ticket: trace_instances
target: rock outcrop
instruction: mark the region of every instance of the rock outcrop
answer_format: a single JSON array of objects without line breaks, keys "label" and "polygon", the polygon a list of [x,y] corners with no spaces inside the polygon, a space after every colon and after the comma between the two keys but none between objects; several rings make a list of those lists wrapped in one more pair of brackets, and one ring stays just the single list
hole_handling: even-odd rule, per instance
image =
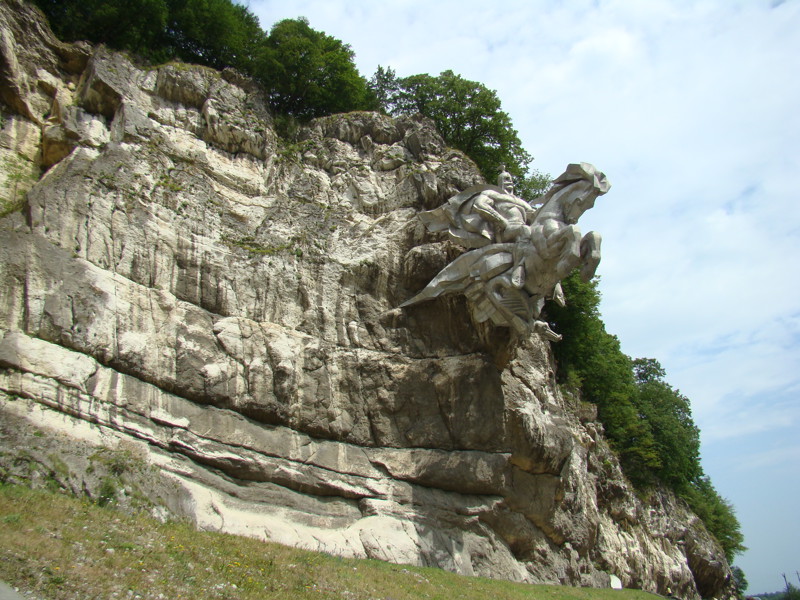
[{"label": "rock outcrop", "polygon": [[[85,470],[92,445],[127,448],[160,470],[149,489],[171,513],[191,517],[199,525],[347,555],[434,566],[465,573],[524,581],[607,586],[612,574],[628,586],[690,598],[724,595],[729,571],[720,549],[691,512],[667,494],[635,497],[591,412],[563,395],[555,383],[549,342],[536,336],[514,345],[507,329],[472,323],[463,298],[446,297],[404,310],[397,309],[460,251],[424,228],[415,216],[481,179],[470,159],[448,147],[426,120],[357,112],[314,120],[291,143],[277,137],[261,91],[240,74],[178,64],[146,68],[102,47],[58,43],[35,10],[17,0],[0,2],[0,178],[3,209],[0,227],[0,365],[1,473],[6,480],[24,479],[20,463],[51,469],[63,486],[96,495],[100,479]],[[48,431],[46,441],[29,433],[33,427]],[[26,444],[22,463],[14,444]]]}]

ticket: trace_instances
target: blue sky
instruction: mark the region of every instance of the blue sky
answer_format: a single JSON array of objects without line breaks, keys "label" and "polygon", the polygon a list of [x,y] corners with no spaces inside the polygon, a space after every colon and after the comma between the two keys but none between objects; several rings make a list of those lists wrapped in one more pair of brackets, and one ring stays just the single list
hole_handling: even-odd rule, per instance
[{"label": "blue sky", "polygon": [[618,336],[627,355],[657,358],[667,370],[667,380],[692,400],[694,418],[702,431],[704,468],[721,494],[735,505],[749,550],[734,561],[746,571],[752,593],[783,589],[781,573],[792,574],[800,567],[800,219],[800,1],[725,0],[684,2],[676,0],[483,1],[249,0],[264,30],[280,19],[307,16],[311,26],[352,45],[361,74],[369,78],[378,65],[393,67],[400,76],[450,70],[497,91],[537,169],[556,177],[569,162],[589,161],[606,173],[613,187],[581,221],[583,231],[596,230],[603,235],[603,261],[600,266],[603,317],[609,331]]}]

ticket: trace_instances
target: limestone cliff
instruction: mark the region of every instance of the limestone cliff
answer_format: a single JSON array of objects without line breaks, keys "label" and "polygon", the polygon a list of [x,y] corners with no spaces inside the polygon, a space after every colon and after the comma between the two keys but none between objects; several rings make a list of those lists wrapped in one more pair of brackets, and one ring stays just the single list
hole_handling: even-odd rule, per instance
[{"label": "limestone cliff", "polygon": [[[471,160],[446,146],[428,121],[366,113],[336,115],[311,122],[291,144],[277,136],[259,88],[238,74],[178,64],[147,68],[101,47],[62,44],[53,37],[36,11],[16,0],[1,0],[0,5],[0,176],[3,211],[0,226],[0,407],[3,477],[20,479],[18,444],[24,443],[27,460],[45,467],[59,456],[61,484],[96,495],[96,481],[86,469],[85,448],[100,444],[130,448],[161,470],[149,489],[175,514],[192,517],[199,525],[352,556],[436,566],[464,573],[525,581],[604,586],[616,575],[624,585],[691,598],[725,595],[729,571],[721,550],[683,504],[663,493],[640,501],[624,478],[591,411],[561,394],[555,383],[549,342],[536,337],[512,346],[508,330],[474,324],[462,298],[443,298],[404,310],[397,309],[460,251],[423,228],[416,215],[481,180]],[[30,435],[30,427],[47,428],[46,438]]]}]

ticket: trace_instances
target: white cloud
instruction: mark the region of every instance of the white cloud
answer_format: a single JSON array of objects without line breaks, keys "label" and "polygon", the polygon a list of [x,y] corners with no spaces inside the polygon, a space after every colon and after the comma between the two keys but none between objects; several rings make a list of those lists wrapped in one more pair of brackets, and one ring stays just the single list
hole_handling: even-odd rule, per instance
[{"label": "white cloud", "polygon": [[783,469],[789,465],[800,465],[800,445],[792,445],[767,448],[757,452],[746,458],[740,466],[741,471],[749,471],[762,470],[773,467],[777,467]]}]

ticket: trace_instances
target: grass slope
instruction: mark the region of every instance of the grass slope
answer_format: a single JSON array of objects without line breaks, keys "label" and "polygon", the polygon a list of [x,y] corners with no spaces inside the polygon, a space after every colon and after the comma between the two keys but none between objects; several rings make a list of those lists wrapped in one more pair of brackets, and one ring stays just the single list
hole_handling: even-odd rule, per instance
[{"label": "grass slope", "polygon": [[45,599],[254,599],[330,599],[345,600],[468,599],[607,600],[652,600],[655,596],[636,590],[619,591],[532,585],[461,576],[437,569],[396,565],[373,560],[346,559],[221,533],[198,531],[188,524],[179,522],[162,523],[147,514],[126,514],[111,507],[101,507],[84,498],[77,498],[53,491],[0,484],[0,580]]}]

